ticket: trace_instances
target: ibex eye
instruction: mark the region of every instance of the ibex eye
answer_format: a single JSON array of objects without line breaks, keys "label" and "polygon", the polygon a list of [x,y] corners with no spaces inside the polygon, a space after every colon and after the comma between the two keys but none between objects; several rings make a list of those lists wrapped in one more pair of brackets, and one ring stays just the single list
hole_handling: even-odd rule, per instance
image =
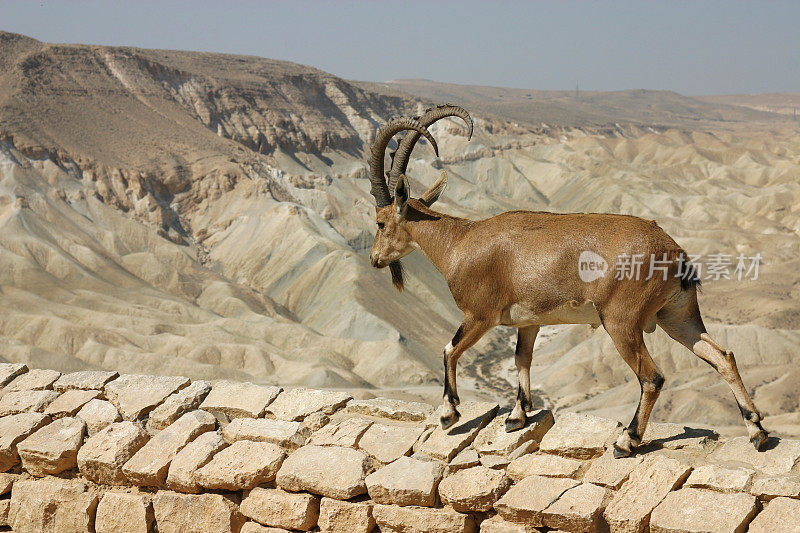
[{"label": "ibex eye", "polygon": [[381,222],[377,223],[378,228],[382,230],[383,229],[384,229],[385,224]]}]

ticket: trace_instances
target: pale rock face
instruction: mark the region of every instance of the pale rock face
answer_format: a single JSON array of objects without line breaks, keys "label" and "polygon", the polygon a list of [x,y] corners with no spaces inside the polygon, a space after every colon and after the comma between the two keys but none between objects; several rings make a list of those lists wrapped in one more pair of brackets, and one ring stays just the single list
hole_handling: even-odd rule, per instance
[{"label": "pale rock face", "polygon": [[293,453],[284,461],[276,477],[276,484],[286,490],[294,492],[305,491],[337,499],[348,499],[366,493],[367,489],[364,479],[372,468],[372,460],[361,451],[343,447],[306,445]]},{"label": "pale rock face", "polygon": [[175,422],[148,441],[123,467],[123,471],[128,480],[138,486],[162,486],[166,478],[170,462],[185,445],[201,434],[214,429],[216,421],[212,415],[203,411],[192,411],[185,414]]},{"label": "pale rock face", "polygon": [[312,413],[320,411],[328,415],[332,414],[353,398],[350,394],[343,392],[299,388],[283,391],[274,402],[269,405],[267,411],[273,414],[277,419],[292,421],[300,421]]},{"label": "pale rock face", "polygon": [[473,516],[456,512],[447,508],[439,509],[424,507],[405,507],[401,506],[376,504],[373,509],[373,514],[377,523],[381,530],[404,533],[472,533],[477,529]]},{"label": "pale rock face", "polygon": [[371,533],[375,527],[376,523],[373,516],[373,502],[350,502],[337,500],[325,497],[320,501],[320,514],[318,523],[320,530],[329,533]]},{"label": "pale rock face", "polygon": [[48,405],[44,412],[44,414],[54,417],[71,416],[75,416],[78,411],[89,401],[98,397],[102,392],[98,390],[83,390],[73,389],[65,392]]},{"label": "pale rock face", "polygon": [[121,376],[105,385],[105,393],[108,400],[112,402],[125,420],[137,420],[151,411],[171,394],[189,384],[189,379],[184,377],[137,375],[126,374]]},{"label": "pale rock face", "polygon": [[196,493],[200,492],[202,488],[195,479],[195,471],[209,462],[214,454],[228,445],[219,433],[215,431],[210,431],[200,435],[178,452],[170,465],[166,482],[166,487],[177,492]]},{"label": "pale rock face", "polygon": [[45,531],[56,533],[89,533],[93,531],[92,525],[98,497],[88,491],[84,483],[49,477],[41,480],[31,481],[17,481],[14,485],[9,511],[9,523],[15,533],[40,533]]},{"label": "pale rock face", "polygon": [[700,450],[704,449],[706,445],[718,438],[718,434],[712,430],[708,429],[700,429],[690,428],[681,424],[667,423],[649,423],[643,437],[642,442],[656,445],[666,449],[681,449]]},{"label": "pale rock face", "polygon": [[108,401],[96,399],[92,399],[85,404],[78,412],[76,416],[82,419],[86,422],[88,435],[93,435],[113,423],[121,421],[122,419],[116,407]]},{"label": "pale rock face", "polygon": [[287,530],[280,528],[276,528],[262,525],[256,522],[251,521],[246,523],[241,527],[240,533],[286,533]]},{"label": "pale rock face", "polygon": [[273,443],[290,450],[294,450],[305,443],[306,439],[300,422],[292,422],[270,419],[236,418],[222,429],[222,436],[229,444],[242,440]]},{"label": "pale rock face", "polygon": [[6,526],[10,526],[9,518],[8,516],[10,508],[10,503],[11,503],[10,499],[4,499],[0,501],[0,526],[4,527]]},{"label": "pale rock face", "polygon": [[21,374],[29,371],[27,365],[20,363],[0,363],[0,387],[3,387]]},{"label": "pale rock face", "polygon": [[518,447],[529,440],[539,443],[544,435],[555,424],[552,412],[545,410],[540,410],[528,415],[525,427],[512,432],[506,432],[505,425],[506,415],[496,417],[483,429],[478,434],[473,445],[479,454],[508,455]]},{"label": "pale rock face", "polygon": [[423,506],[434,506],[436,498],[436,490],[442,477],[444,468],[442,464],[430,461],[422,461],[407,457],[401,457],[392,463],[367,476],[366,483],[371,499],[377,503]]},{"label": "pale rock face", "polygon": [[111,424],[94,435],[88,438],[77,454],[77,463],[83,476],[97,483],[112,485],[120,485],[125,483],[126,479],[122,470],[123,466],[148,440],[147,434],[138,424],[128,421]]},{"label": "pale rock face", "polygon": [[351,417],[330,423],[311,435],[308,442],[315,445],[326,446],[356,447],[362,436],[374,422],[358,417]]},{"label": "pale rock face", "polygon": [[0,417],[8,416],[22,413],[35,412],[41,412],[53,401],[59,396],[59,393],[51,390],[32,390],[30,391],[17,391],[9,392],[0,397]]},{"label": "pale rock face", "polygon": [[13,483],[20,477],[16,474],[4,473],[0,473],[0,495],[4,495],[12,490]]},{"label": "pale rock face", "polygon": [[800,476],[796,475],[789,476],[758,476],[754,478],[748,492],[762,499],[769,499],[777,497],[783,497],[800,498]]},{"label": "pale rock face", "polygon": [[494,504],[511,485],[511,481],[503,472],[480,466],[461,470],[443,480],[439,486],[439,493],[443,503],[452,506],[454,510],[467,513],[472,512],[484,512],[492,510]]},{"label": "pale rock face", "polygon": [[476,451],[472,447],[466,448],[457,454],[446,467],[445,471],[445,475],[450,475],[462,469],[477,466],[480,464],[480,459]]},{"label": "pale rock face", "polygon": [[611,494],[610,489],[588,483],[583,483],[566,491],[554,502],[543,511],[543,524],[550,528],[577,533],[581,533],[598,531],[600,527],[600,519]]},{"label": "pale rock face", "polygon": [[525,455],[536,452],[538,450],[539,446],[538,442],[532,440],[523,443],[508,455],[509,459],[512,461]]},{"label": "pale rock face", "polygon": [[291,493],[278,489],[263,488],[257,487],[248,492],[240,504],[240,510],[242,514],[264,525],[293,530],[307,531],[317,525],[320,513],[320,497],[302,493]]},{"label": "pale rock face", "polygon": [[800,500],[782,497],[779,497],[769,502],[750,524],[748,533],[775,533],[780,531],[782,533],[800,533],[800,504]]},{"label": "pale rock face", "polygon": [[564,413],[559,418],[551,430],[547,432],[540,442],[539,451],[582,459],[596,457],[602,454],[610,444],[614,442],[621,432],[622,425],[617,421],[576,413]]},{"label": "pale rock face", "polygon": [[61,392],[78,389],[85,390],[103,390],[106,384],[119,376],[118,372],[112,371],[79,371],[61,375],[53,385],[54,390]]},{"label": "pale rock face", "polygon": [[58,371],[47,369],[33,369],[26,373],[20,374],[3,388],[3,393],[17,391],[44,390],[53,388],[53,383],[62,375]]},{"label": "pale rock face", "polygon": [[284,451],[278,446],[271,443],[247,441],[237,441],[215,454],[209,463],[195,471],[194,479],[204,488],[235,491],[252,488],[259,484],[273,481],[285,457]]},{"label": "pale rock face", "polygon": [[635,456],[624,458],[615,458],[613,455],[613,450],[609,450],[599,458],[592,461],[584,477],[584,481],[614,489],[619,489],[628,478],[630,474],[643,460],[643,456]]},{"label": "pale rock face", "polygon": [[152,499],[155,517],[159,533],[235,533],[239,531],[244,520],[238,511],[235,502],[228,497],[218,494],[209,493],[196,495],[183,494],[167,491],[158,491]]},{"label": "pale rock face", "polygon": [[502,498],[495,503],[494,508],[505,520],[530,524],[537,527],[543,527],[543,512],[566,491],[578,485],[577,481],[564,478],[549,478],[541,476],[530,476],[524,478],[509,489]]},{"label": "pale rock face", "polygon": [[747,529],[747,525],[756,512],[756,499],[748,494],[727,494],[690,488],[685,488],[668,494],[652,513],[650,520],[650,532],[655,533],[727,532],[740,533]]},{"label": "pale rock face", "polygon": [[97,507],[95,522],[95,533],[116,533],[123,532],[130,533],[149,533],[154,520],[154,512],[148,495],[142,494],[135,494],[109,491],[104,494]]},{"label": "pale rock face", "polygon": [[653,456],[645,459],[631,471],[629,478],[611,500],[604,513],[605,519],[614,531],[640,533],[644,530],[653,509],[679,484],[689,475],[691,468],[677,460],[660,456]]},{"label": "pale rock face", "polygon": [[17,444],[21,441],[29,436],[49,422],[50,418],[38,413],[23,413],[0,418],[0,473],[8,470],[20,462],[19,455],[17,451]]},{"label": "pale rock face", "polygon": [[482,455],[480,458],[480,464],[486,467],[493,469],[505,469],[508,465],[510,461],[508,457],[495,455]]},{"label": "pale rock face", "polygon": [[766,451],[757,452],[747,437],[737,437],[727,441],[711,455],[713,459],[720,462],[743,463],[767,475],[780,475],[789,474],[794,466],[800,459],[800,440],[780,439],[773,448],[768,443]]},{"label": "pale rock face", "polygon": [[148,429],[152,432],[157,432],[167,427],[185,413],[198,408],[203,400],[211,389],[211,385],[207,381],[199,380],[195,380],[191,384],[167,397],[165,401],[150,413],[148,419]]},{"label": "pale rock face", "polygon": [[200,405],[200,409],[210,412],[225,419],[225,421],[235,418],[259,418],[264,414],[268,405],[278,396],[282,389],[278,387],[262,386],[245,382],[219,381],[213,385],[211,391]]},{"label": "pale rock face", "polygon": [[416,448],[418,452],[444,462],[448,462],[456,455],[473,441],[481,429],[490,423],[498,408],[498,404],[483,402],[464,402],[458,408],[461,415],[460,421],[446,431],[438,426],[438,409],[430,419],[434,421],[437,426],[425,440]]},{"label": "pale rock face", "polygon": [[517,481],[525,477],[533,475],[549,477],[576,477],[584,467],[585,463],[581,460],[547,454],[536,453],[523,456],[510,462],[507,468],[507,475],[512,479]]},{"label": "pale rock face", "polygon": [[480,533],[538,533],[540,530],[534,526],[516,523],[504,520],[501,515],[496,515],[480,523]]},{"label": "pale rock face", "polygon": [[355,400],[348,403],[347,408],[348,412],[402,421],[423,421],[432,415],[434,408],[427,404],[416,402],[407,402],[385,398],[375,398],[367,400]]},{"label": "pale rock face", "polygon": [[731,469],[720,467],[716,465],[703,465],[694,469],[687,480],[685,486],[690,487],[710,489],[725,492],[744,492],[754,474],[753,470],[745,469]]},{"label": "pale rock face", "polygon": [[17,448],[24,468],[30,473],[36,476],[59,473],[77,466],[77,453],[82,443],[85,430],[85,424],[82,420],[75,418],[61,418],[40,429],[18,444]]},{"label": "pale rock face", "polygon": [[389,425],[376,423],[371,425],[358,441],[358,446],[380,462],[389,463],[401,457],[409,454],[424,431],[424,427],[407,425]]}]

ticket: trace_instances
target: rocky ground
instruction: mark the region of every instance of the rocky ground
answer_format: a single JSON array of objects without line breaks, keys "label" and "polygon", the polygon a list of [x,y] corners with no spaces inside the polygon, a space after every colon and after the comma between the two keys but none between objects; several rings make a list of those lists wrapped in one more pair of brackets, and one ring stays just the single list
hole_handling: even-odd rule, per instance
[{"label": "rocky ground", "polygon": [[121,375],[110,371],[61,372],[0,363],[0,529],[11,527],[16,533],[65,532],[250,533],[288,531],[443,533],[471,532],[500,533],[544,531],[592,532],[800,532],[800,440],[771,438],[764,452],[756,452],[744,436],[724,440],[712,429],[654,423],[649,426],[642,445],[631,458],[615,459],[607,449],[622,429],[618,421],[584,414],[534,410],[523,430],[504,432],[506,412],[493,402],[463,402],[461,421],[446,432],[439,427],[437,412],[428,404],[380,398],[356,401],[348,392],[282,388],[234,381],[209,382],[174,376]]}]

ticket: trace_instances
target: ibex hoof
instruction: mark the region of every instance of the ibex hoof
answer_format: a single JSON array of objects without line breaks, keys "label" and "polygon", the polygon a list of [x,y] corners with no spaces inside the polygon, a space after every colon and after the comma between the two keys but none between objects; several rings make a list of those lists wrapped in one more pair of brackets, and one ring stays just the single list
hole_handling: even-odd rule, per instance
[{"label": "ibex hoof", "polygon": [[444,431],[450,428],[459,420],[460,416],[458,412],[454,410],[454,412],[450,414],[441,416],[440,419],[441,426]]},{"label": "ibex hoof", "polygon": [[613,455],[616,459],[629,457],[632,453],[633,452],[629,449],[625,450],[626,449],[621,448],[615,444],[613,446]]},{"label": "ibex hoof", "polygon": [[765,430],[761,430],[749,439],[757,451],[761,451],[766,444],[768,440],[768,435]]},{"label": "ibex hoof", "polygon": [[523,414],[522,418],[512,418],[510,417],[505,420],[505,431],[508,433],[518,430],[524,427],[526,423],[526,418]]}]

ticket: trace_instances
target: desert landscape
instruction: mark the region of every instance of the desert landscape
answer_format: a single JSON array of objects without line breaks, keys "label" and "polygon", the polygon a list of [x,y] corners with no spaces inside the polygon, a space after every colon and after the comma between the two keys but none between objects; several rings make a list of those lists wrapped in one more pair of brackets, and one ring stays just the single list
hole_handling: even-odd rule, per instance
[{"label": "desert landscape", "polygon": [[[800,124],[792,112],[799,94],[688,97],[669,91],[572,92],[454,85],[416,79],[381,83],[345,80],[311,67],[259,57],[85,45],[50,44],[0,31],[0,362],[61,371],[98,370],[346,390],[359,400],[380,396],[438,403],[443,375],[441,351],[459,325],[460,315],[440,274],[417,252],[406,258],[406,291],[396,292],[386,271],[372,269],[367,255],[374,235],[374,202],[369,193],[366,156],[377,127],[390,118],[417,114],[433,104],[449,102],[467,107],[475,120],[475,133],[469,142],[459,122],[443,120],[431,129],[440,146],[440,158],[421,141],[408,168],[414,194],[420,194],[445,169],[450,183],[438,208],[447,213],[477,219],[513,209],[631,214],[655,220],[691,254],[762,255],[757,279],[703,279],[700,306],[712,335],[735,353],[743,379],[766,418],[764,425],[776,435],[800,436],[800,253]],[[639,385],[603,330],[580,325],[543,327],[534,352],[532,378],[538,407],[629,421],[639,397]],[[658,330],[645,341],[668,381],[653,414],[654,422],[693,423],[735,436],[745,432],[728,386],[711,368]],[[459,361],[461,397],[511,406],[517,389],[512,350],[516,331],[497,327]]]}]

